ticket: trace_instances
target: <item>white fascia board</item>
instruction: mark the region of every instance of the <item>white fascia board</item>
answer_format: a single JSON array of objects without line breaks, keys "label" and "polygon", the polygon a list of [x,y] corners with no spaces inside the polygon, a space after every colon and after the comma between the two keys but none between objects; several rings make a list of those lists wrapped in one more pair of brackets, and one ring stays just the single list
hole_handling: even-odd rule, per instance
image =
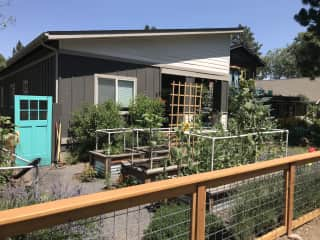
[{"label": "white fascia board", "polygon": [[227,34],[243,33],[243,30],[233,30],[231,31],[214,31],[210,32],[206,31],[192,32],[178,32],[156,33],[138,33],[106,34],[67,34],[63,35],[59,34],[53,34],[45,33],[45,34],[49,40],[70,39],[74,39],[85,38],[89,39],[94,38],[111,38],[130,37],[134,37],[165,36],[186,36],[191,35],[189,36],[196,35],[206,35]]}]

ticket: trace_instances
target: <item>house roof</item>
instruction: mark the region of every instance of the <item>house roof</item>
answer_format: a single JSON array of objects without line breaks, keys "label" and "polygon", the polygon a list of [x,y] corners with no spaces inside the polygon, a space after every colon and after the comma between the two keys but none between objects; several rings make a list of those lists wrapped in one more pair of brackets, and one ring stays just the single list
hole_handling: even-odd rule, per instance
[{"label": "house roof", "polygon": [[13,64],[38,47],[42,44],[48,41],[52,40],[75,39],[105,38],[118,38],[141,37],[146,37],[169,36],[200,35],[223,34],[232,34],[244,32],[242,27],[232,27],[230,28],[192,28],[170,29],[161,29],[139,30],[87,30],[65,31],[48,31],[41,34],[27,45],[24,48],[11,58],[7,61],[7,67]]},{"label": "house roof", "polygon": [[250,49],[246,47],[242,44],[231,45],[230,60],[230,64],[236,66],[247,67],[251,66],[256,68],[257,67],[261,67],[265,66],[265,64],[261,58],[260,57],[260,56],[255,53]]},{"label": "house roof", "polygon": [[310,81],[310,78],[291,78],[293,79],[275,80],[256,80],[255,85],[257,89],[263,89],[267,91],[270,90],[273,92],[273,95],[288,96],[303,96],[307,97],[310,101],[315,102],[320,102],[320,77]]}]

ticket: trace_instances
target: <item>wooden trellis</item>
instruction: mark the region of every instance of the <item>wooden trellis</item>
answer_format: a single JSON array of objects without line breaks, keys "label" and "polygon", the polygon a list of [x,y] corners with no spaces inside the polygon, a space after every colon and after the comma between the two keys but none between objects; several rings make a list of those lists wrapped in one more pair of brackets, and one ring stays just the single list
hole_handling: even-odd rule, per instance
[{"label": "wooden trellis", "polygon": [[202,97],[202,84],[190,83],[182,83],[180,82],[176,83],[174,82],[170,85],[172,86],[171,99],[170,127],[177,127],[185,122],[194,123],[194,119],[199,115],[201,111]]}]

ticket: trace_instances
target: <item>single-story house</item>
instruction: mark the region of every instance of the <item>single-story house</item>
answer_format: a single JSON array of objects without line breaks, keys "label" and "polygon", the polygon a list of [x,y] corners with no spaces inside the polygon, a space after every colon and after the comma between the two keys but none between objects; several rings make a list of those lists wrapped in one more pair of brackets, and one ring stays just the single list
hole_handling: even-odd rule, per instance
[{"label": "single-story house", "polygon": [[289,117],[302,116],[306,114],[307,110],[307,105],[309,102],[318,104],[320,101],[320,77],[313,80],[309,78],[294,78],[292,79],[268,80],[259,80],[255,81],[255,85],[257,90],[263,90],[270,98],[269,102],[273,110],[272,112],[273,116],[281,118],[285,117]]},{"label": "single-story house", "polygon": [[258,55],[251,50],[246,47],[242,44],[235,44],[237,45],[232,45],[230,49],[230,80],[229,82],[231,87],[239,87],[239,81],[241,76],[245,79],[256,79],[257,69],[257,68],[265,66],[265,64],[259,55]]},{"label": "single-story house", "polygon": [[[230,43],[231,35],[243,32],[242,28],[202,28],[198,29],[168,29],[134,30],[84,31],[49,31],[41,34],[8,61],[8,66],[0,72],[0,114],[13,116],[18,127],[19,123],[21,132],[28,126],[38,127],[48,121],[46,136],[52,140],[54,123],[60,120],[62,124],[62,138],[64,143],[68,135],[68,128],[72,112],[77,111],[84,103],[99,104],[110,98],[121,104],[125,109],[128,105],[130,100],[137,94],[144,94],[150,97],[167,99],[170,88],[170,83],[174,81],[203,82],[211,86],[214,96],[214,106],[217,111],[223,114],[227,113],[229,78],[230,56]],[[34,139],[30,134],[27,139]],[[37,98],[41,96],[49,98]]]}]

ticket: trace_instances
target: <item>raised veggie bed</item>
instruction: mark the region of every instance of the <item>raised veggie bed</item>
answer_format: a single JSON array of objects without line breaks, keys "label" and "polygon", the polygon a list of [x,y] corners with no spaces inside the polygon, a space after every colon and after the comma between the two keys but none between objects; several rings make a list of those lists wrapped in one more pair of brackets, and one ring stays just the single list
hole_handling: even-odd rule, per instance
[{"label": "raised veggie bed", "polygon": [[105,177],[107,174],[114,179],[114,178],[118,178],[120,177],[121,169],[121,162],[124,161],[129,162],[133,159],[141,158],[145,157],[143,152],[133,152],[127,149],[124,153],[114,154],[107,155],[104,150],[95,150],[93,151],[89,151],[90,155],[90,162],[100,177]]}]

